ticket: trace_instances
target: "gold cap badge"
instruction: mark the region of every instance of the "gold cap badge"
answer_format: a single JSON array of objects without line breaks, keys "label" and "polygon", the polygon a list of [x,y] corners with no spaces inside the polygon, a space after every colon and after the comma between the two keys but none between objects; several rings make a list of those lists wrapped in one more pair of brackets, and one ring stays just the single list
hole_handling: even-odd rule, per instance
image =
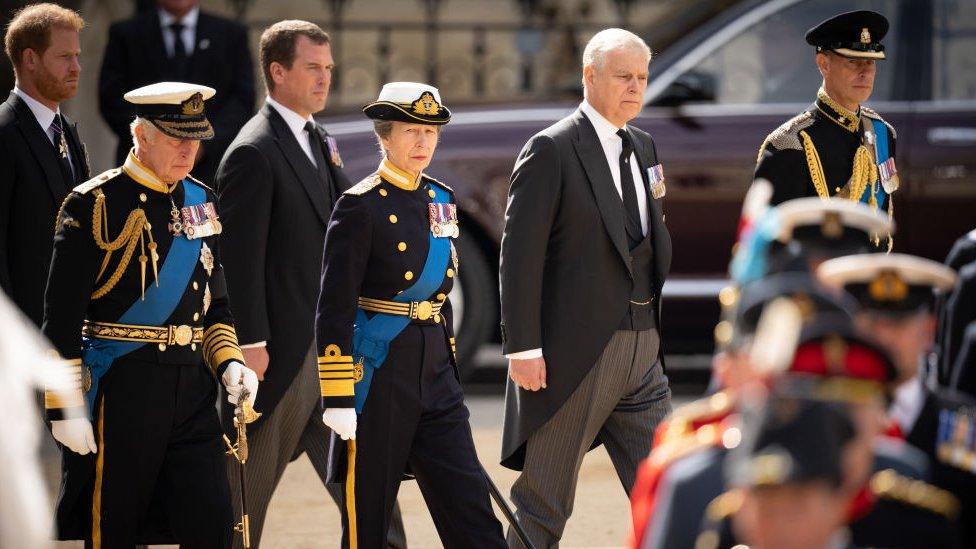
[{"label": "gold cap badge", "polygon": [[419,99],[412,104],[413,112],[417,114],[430,116],[437,115],[440,110],[440,106],[430,92],[424,92]]},{"label": "gold cap badge", "polygon": [[889,270],[885,270],[880,272],[876,278],[870,283],[868,289],[870,297],[875,301],[879,302],[886,301],[893,301],[897,302],[905,299],[909,291],[908,285],[893,271]]},{"label": "gold cap badge", "polygon": [[871,44],[871,35],[868,28],[864,27],[861,31],[860,38],[860,42],[863,44]]},{"label": "gold cap badge", "polygon": [[185,115],[198,115],[203,112],[204,104],[203,98],[201,93],[196,93],[182,103],[182,113]]}]

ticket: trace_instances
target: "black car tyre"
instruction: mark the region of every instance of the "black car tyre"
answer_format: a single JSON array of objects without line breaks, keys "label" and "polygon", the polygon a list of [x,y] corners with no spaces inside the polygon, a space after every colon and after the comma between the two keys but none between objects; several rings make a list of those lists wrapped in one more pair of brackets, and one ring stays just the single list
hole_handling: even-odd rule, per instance
[{"label": "black car tyre", "polygon": [[476,239],[462,232],[455,242],[459,258],[458,278],[449,296],[453,308],[459,376],[462,382],[469,380],[476,369],[475,357],[482,345],[487,342],[497,321],[497,286],[489,268],[489,264]]}]

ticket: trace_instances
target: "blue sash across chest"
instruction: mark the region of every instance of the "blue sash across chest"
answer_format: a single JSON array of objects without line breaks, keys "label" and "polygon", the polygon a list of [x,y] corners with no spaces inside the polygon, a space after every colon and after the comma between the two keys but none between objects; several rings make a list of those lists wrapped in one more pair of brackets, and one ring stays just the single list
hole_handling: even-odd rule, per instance
[{"label": "blue sash across chest", "polygon": [[[361,413],[368,394],[374,370],[382,365],[388,354],[390,342],[400,334],[411,321],[410,317],[377,313],[370,319],[362,309],[358,309],[354,326],[352,354],[354,362],[362,364],[363,378],[354,384],[356,411]],[[428,254],[421,274],[414,284],[395,297],[393,301],[405,303],[426,300],[441,286],[446,268],[451,256],[450,238],[437,238],[430,232]],[[450,203],[450,197],[447,191],[435,185],[431,185],[435,195],[433,199],[435,203]]]},{"label": "blue sash across chest", "polygon": [[[882,120],[871,119],[872,124],[876,140],[876,163],[880,166],[884,164],[890,157],[887,126]],[[879,169],[879,179],[878,183],[875,187],[874,194],[878,208],[883,210],[888,193],[885,190],[881,180],[882,176]],[[861,202],[869,204],[871,200],[872,190],[872,185],[868,185],[860,199]]]},{"label": "blue sash across chest", "polygon": [[[115,321],[120,324],[160,326],[170,317],[182,298],[199,259],[202,239],[188,239],[183,233],[174,238],[159,273],[157,284],[153,284],[146,290],[144,299],[137,299],[121,317]],[[91,385],[85,396],[90,415],[93,409],[98,390],[99,381],[108,371],[115,360],[143,346],[145,342],[119,341],[91,338],[84,338],[82,342],[82,358],[91,375]],[[206,191],[200,186],[185,178],[182,182],[185,194],[184,207],[202,204],[206,199]]]}]

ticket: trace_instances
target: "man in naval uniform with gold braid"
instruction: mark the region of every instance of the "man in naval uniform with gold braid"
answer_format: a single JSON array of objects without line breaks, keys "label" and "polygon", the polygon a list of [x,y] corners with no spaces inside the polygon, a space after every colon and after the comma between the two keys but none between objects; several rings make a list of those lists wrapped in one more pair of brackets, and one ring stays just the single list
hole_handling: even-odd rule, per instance
[{"label": "man in naval uniform with gold braid", "polygon": [[214,405],[217,394],[214,377],[226,384],[230,401],[237,403],[245,387],[252,401],[258,387],[255,373],[243,365],[228,301],[219,252],[220,225],[213,192],[189,176],[200,140],[214,136],[204,112],[204,101],[216,93],[212,88],[184,83],[160,83],[130,91],[124,98],[138,108],[132,127],[134,147],[121,168],[112,169],[75,188],[63,204],[55,226],[54,251],[46,294],[43,330],[65,361],[78,366],[85,395],[84,402],[47,399],[49,416],[55,423],[80,408],[94,420],[95,453],[84,455],[65,449],[61,492],[57,512],[58,539],[84,539],[90,547],[131,547],[138,543],[180,543],[182,547],[218,548],[230,546],[233,521],[220,425]]},{"label": "man in naval uniform with gold braid", "polygon": [[399,82],[385,84],[377,100],[363,108],[373,124],[385,157],[376,172],[345,192],[336,203],[325,239],[321,288],[316,317],[316,338],[324,423],[331,428],[330,472],[345,485],[342,548],[385,548],[392,510],[403,475],[415,476],[445,548],[505,548],[501,527],[492,510],[486,481],[478,460],[456,371],[451,307],[448,298],[459,266],[452,239],[459,236],[454,191],[424,174],[436,147],[440,126],[450,121],[450,111],[441,104],[438,89],[424,84]]},{"label": "man in naval uniform with gold braid", "polygon": [[885,59],[884,47],[880,42],[888,30],[888,21],[880,14],[869,11],[857,11],[836,15],[806,32],[806,42],[816,47],[816,64],[823,77],[823,84],[813,105],[769,134],[760,149],[754,178],[768,180],[772,185],[771,206],[791,199],[812,196],[850,198],[893,212],[891,194],[898,189],[898,178],[895,166],[895,130],[874,111],[863,106],[873,90],[877,60]]}]

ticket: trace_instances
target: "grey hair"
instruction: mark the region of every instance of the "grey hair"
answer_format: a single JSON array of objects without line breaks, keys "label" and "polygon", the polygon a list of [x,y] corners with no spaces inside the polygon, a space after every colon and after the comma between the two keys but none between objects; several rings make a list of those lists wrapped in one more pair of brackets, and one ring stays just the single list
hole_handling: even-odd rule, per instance
[{"label": "grey hair", "polygon": [[599,32],[592,37],[585,47],[582,59],[582,66],[585,67],[593,65],[596,69],[602,67],[608,52],[622,49],[639,51],[645,54],[649,63],[653,55],[649,47],[642,38],[631,32],[620,28],[609,28]]},{"label": "grey hair", "polygon": [[141,127],[146,138],[150,143],[154,140],[157,134],[161,133],[159,129],[154,126],[153,123],[146,119],[141,117],[136,117],[130,124],[130,133],[132,137],[133,146],[137,149],[139,148],[138,140],[136,134],[136,128]]}]

